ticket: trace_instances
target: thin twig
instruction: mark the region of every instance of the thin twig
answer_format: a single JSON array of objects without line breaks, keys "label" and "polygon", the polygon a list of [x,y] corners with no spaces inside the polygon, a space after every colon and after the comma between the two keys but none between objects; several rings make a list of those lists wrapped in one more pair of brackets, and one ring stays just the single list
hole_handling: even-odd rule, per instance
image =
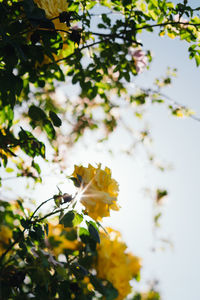
[{"label": "thin twig", "polygon": [[31,221],[38,210],[45,204],[51,200],[55,199],[52,197],[44,201],[36,208],[31,217],[29,221]]},{"label": "thin twig", "polygon": [[[147,93],[151,92],[152,93],[156,93],[162,96],[167,100],[171,102],[173,104],[180,108],[182,108],[187,110],[190,109],[186,106],[171,98],[167,95],[158,91],[154,90],[151,90],[147,89],[146,91]],[[200,117],[196,116],[192,114],[189,114],[188,117],[189,117],[196,121],[200,122]]]},{"label": "thin twig", "polygon": [[159,27],[161,27],[169,25],[186,25],[184,26],[189,25],[196,27],[200,26],[200,23],[196,23],[182,22],[177,22],[173,21],[175,22],[167,22],[155,24],[150,25],[146,25],[139,27],[135,27],[134,30],[136,31],[148,28]]}]

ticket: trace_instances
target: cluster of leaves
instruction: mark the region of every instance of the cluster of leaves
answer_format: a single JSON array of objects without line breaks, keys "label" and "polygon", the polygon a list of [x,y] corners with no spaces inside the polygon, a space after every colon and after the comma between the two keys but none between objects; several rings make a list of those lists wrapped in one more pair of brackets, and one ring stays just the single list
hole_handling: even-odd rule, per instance
[{"label": "cluster of leaves", "polygon": [[[72,199],[68,199],[67,204],[59,206],[56,200],[61,199],[66,200],[66,195],[55,195],[54,197],[43,202],[33,213],[24,209],[23,203],[19,200],[15,203],[10,204],[3,201],[0,202],[0,219],[1,223],[0,230],[0,295],[2,300],[15,299],[80,299],[84,300],[89,299],[105,299],[110,300],[115,299],[119,296],[117,291],[110,282],[103,278],[99,278],[95,269],[95,262],[97,258],[97,248],[100,242],[99,229],[100,224],[90,220],[86,220],[84,214],[76,212]],[[61,256],[55,255],[54,251],[60,247],[60,241],[55,234],[50,233],[51,228],[47,220],[47,216],[52,216],[59,213],[59,223],[63,225],[61,236],[64,235],[65,239],[73,243],[78,241],[77,247],[74,249],[66,247],[60,251]],[[50,200],[54,200],[56,204],[56,208],[46,215],[36,215],[39,208]],[[2,239],[5,231],[6,227],[7,239]]]}]

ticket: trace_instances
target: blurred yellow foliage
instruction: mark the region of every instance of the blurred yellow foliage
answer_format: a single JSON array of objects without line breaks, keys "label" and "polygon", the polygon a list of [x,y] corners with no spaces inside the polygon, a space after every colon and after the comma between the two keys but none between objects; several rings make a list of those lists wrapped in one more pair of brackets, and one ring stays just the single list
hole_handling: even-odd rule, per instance
[{"label": "blurred yellow foliage", "polygon": [[67,30],[66,24],[65,23],[61,23],[57,17],[58,17],[60,13],[67,11],[68,5],[66,0],[34,0],[34,1],[41,9],[45,10],[46,17],[49,19],[50,19],[56,18],[53,22],[57,30]]},{"label": "blurred yellow foliage", "polygon": [[[52,248],[52,251],[55,256],[59,256],[58,255],[63,253],[65,249],[75,250],[79,247],[80,242],[78,240],[74,240],[72,241],[68,239],[67,238],[65,234],[66,233],[72,230],[73,229],[67,228],[65,228],[62,224],[54,225],[52,223],[48,223],[49,229],[47,244],[48,247]],[[53,237],[53,243],[56,242],[57,243],[58,241],[58,245],[54,246],[53,244],[51,245],[51,240]]]},{"label": "blurred yellow foliage", "polygon": [[0,227],[0,256],[4,253],[9,243],[9,241],[12,237],[12,233],[11,229],[8,226],[2,225]]},{"label": "blurred yellow foliage", "polygon": [[117,300],[121,300],[125,298],[131,291],[131,286],[129,282],[131,279],[139,274],[141,266],[141,259],[135,256],[130,253],[127,253],[127,247],[125,243],[121,239],[121,233],[110,228],[106,228],[107,232],[108,232],[109,236],[102,231],[100,235],[101,242],[97,249],[97,267],[96,265],[97,272],[97,276],[100,278],[109,280],[118,291],[119,295],[118,294]]}]

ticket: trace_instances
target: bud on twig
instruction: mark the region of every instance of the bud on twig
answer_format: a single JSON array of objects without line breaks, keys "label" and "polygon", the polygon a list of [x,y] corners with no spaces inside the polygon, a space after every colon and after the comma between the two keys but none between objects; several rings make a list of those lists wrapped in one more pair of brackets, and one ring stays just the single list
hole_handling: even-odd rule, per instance
[{"label": "bud on twig", "polygon": [[64,193],[62,196],[62,198],[65,204],[66,203],[71,202],[73,198],[72,195],[67,194],[69,193]]}]

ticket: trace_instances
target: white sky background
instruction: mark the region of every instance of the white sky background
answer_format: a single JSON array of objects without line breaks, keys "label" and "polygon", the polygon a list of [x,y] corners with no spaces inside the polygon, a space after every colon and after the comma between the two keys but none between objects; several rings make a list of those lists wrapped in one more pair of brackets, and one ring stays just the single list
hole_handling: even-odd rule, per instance
[{"label": "white sky background", "polygon": [[[164,300],[172,300],[179,299],[183,300],[190,299],[196,300],[200,299],[199,271],[200,265],[200,240],[199,231],[200,223],[199,212],[200,208],[199,197],[199,181],[200,169],[199,154],[200,146],[199,142],[200,134],[200,123],[187,119],[182,120],[171,117],[167,111],[160,106],[149,111],[149,117],[151,125],[151,132],[154,138],[154,149],[159,156],[172,162],[175,170],[161,176],[148,172],[148,177],[153,184],[159,183],[168,188],[170,193],[166,206],[162,226],[163,232],[168,233],[174,243],[174,250],[154,255],[149,255],[146,262],[161,281],[160,285]],[[147,72],[141,76],[140,81],[145,83],[151,80],[151,76],[161,74],[167,66],[177,67],[178,71],[178,76],[171,88],[167,90],[167,94],[175,100],[192,108],[200,115],[200,89],[199,80],[200,70],[196,68],[195,62],[189,60],[187,50],[186,44],[178,40],[160,39],[149,35],[144,37],[143,41],[146,47],[152,48],[155,54],[155,58],[151,70],[151,74]]]},{"label": "white sky background", "polygon": [[[129,157],[121,153],[111,156],[100,147],[98,152],[96,146],[87,149],[81,144],[77,144],[74,150],[70,152],[69,157],[71,164],[82,164],[102,162],[103,166],[109,166],[112,170],[113,177],[119,182],[120,188],[119,202],[121,206],[121,211],[112,213],[112,215],[103,223],[121,231],[124,239],[133,253],[143,258],[143,266],[142,275],[146,278],[160,280],[159,288],[163,300],[200,300],[200,292],[199,276],[200,264],[200,237],[199,233],[200,223],[200,203],[199,194],[200,162],[199,158],[200,150],[200,122],[187,118],[182,119],[173,117],[165,106],[157,104],[149,107],[146,118],[154,141],[152,148],[158,158],[173,165],[173,170],[162,173],[155,170],[148,165],[142,154],[138,153],[133,157]],[[146,71],[137,78],[136,82],[142,86],[150,86],[154,78],[164,75],[168,66],[178,68],[178,76],[171,87],[166,89],[165,93],[175,100],[195,110],[200,117],[200,69],[196,69],[195,62],[188,59],[187,44],[176,39],[160,38],[152,34],[145,34],[141,37],[145,50],[149,49],[153,51],[154,58],[149,71]],[[159,235],[172,241],[174,245],[172,250],[167,244],[165,251],[159,250],[152,253],[151,248],[155,245],[152,233],[152,201],[143,191],[143,187],[163,187],[169,191],[169,195],[162,209],[161,227]],[[121,129],[111,137],[111,145],[114,149],[118,149],[128,142],[128,138]],[[49,186],[40,192],[41,201],[49,198],[56,190],[56,178],[48,178]],[[200,1],[189,1],[194,5]]]}]

